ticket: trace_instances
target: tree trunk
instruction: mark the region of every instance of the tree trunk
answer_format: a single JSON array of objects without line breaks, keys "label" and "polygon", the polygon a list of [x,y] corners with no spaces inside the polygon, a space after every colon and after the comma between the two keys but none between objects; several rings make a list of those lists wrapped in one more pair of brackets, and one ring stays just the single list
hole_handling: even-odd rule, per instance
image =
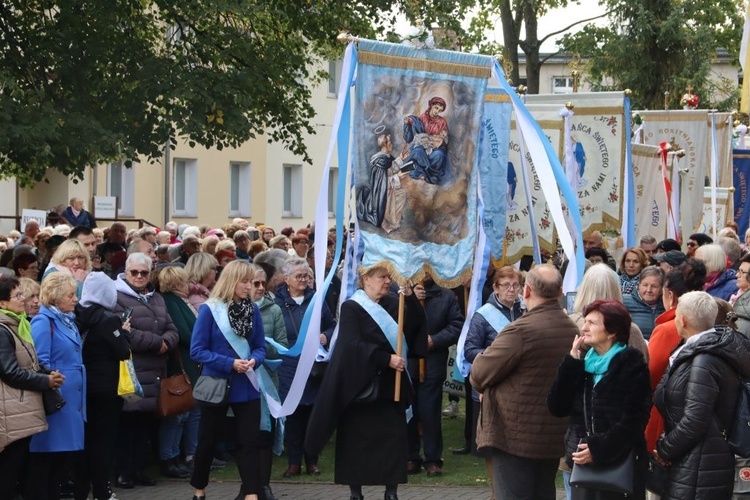
[{"label": "tree trunk", "polygon": [[512,69],[510,75],[505,76],[510,80],[511,84],[517,86],[520,82],[518,53],[520,24],[521,20],[520,4],[516,6],[516,15],[514,19],[513,10],[510,0],[502,0],[500,4],[501,21],[503,34],[503,42],[506,56],[512,64]]},{"label": "tree trunk", "polygon": [[525,0],[523,4],[523,18],[525,25],[525,39],[520,44],[526,56],[527,93],[532,94],[538,94],[540,85],[540,59],[539,52],[540,44],[538,38],[538,28],[537,13],[532,0]]}]

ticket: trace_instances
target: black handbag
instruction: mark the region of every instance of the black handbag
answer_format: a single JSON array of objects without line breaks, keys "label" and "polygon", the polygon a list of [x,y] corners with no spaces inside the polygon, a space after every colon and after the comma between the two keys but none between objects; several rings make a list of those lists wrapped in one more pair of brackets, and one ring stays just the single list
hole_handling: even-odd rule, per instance
[{"label": "black handbag", "polygon": [[354,402],[359,403],[369,403],[374,402],[378,399],[380,390],[380,377],[377,373],[370,381],[354,398]]},{"label": "black handbag", "polygon": [[42,397],[45,414],[48,415],[54,414],[66,405],[66,402],[62,395],[58,389],[49,389],[42,391]]},{"label": "black handbag", "polygon": [[668,475],[669,473],[669,469],[657,461],[653,456],[649,455],[649,459],[648,468],[646,474],[646,489],[660,496],[663,496],[669,479]]},{"label": "black handbag", "polygon": [[[632,496],[634,488],[635,452],[631,449],[624,458],[608,464],[596,464],[592,463],[583,465],[575,464],[573,466],[569,483],[573,487],[615,492]],[[586,408],[585,388],[584,387],[583,402],[584,419],[588,436],[595,433],[593,415],[591,419],[590,428]]]}]

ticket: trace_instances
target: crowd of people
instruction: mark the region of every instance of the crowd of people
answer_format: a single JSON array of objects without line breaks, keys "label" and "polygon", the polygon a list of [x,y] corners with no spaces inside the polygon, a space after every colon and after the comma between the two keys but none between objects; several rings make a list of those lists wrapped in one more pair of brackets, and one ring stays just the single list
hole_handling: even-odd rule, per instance
[{"label": "crowd of people", "polygon": [[[443,289],[430,274],[412,286],[397,287],[386,264],[360,271],[358,290],[343,302],[339,268],[321,304],[319,350],[327,353],[337,331],[336,343],[327,362],[315,362],[303,386],[294,383],[301,359],[286,352],[298,339],[315,291],[313,228],[275,230],[240,218],[221,228],[167,224],[162,228],[129,229],[119,221],[102,230],[73,199],[64,223],[42,228],[32,220],[23,229],[1,236],[0,273],[0,397],[6,411],[0,417],[0,499],[116,498],[111,489],[154,486],[150,465],[156,456],[161,476],[189,479],[194,500],[206,499],[210,471],[235,462],[242,482],[237,498],[272,500],[271,465],[282,427],[287,462],[283,477],[320,474],[319,455],[335,431],[335,482],[349,487],[351,500],[361,500],[363,485],[383,485],[385,500],[394,500],[409,474],[443,475],[442,401],[450,347],[458,343],[465,320],[467,288]],[[563,259],[533,266],[490,266],[482,292],[484,305],[470,317],[463,352],[471,367],[466,382],[466,442],[453,453],[472,453],[484,459],[492,485],[492,498],[555,498],[555,476],[562,469],[568,498],[622,498],[619,494],[570,485],[577,466],[609,463],[634,455],[634,498],[646,498],[646,475],[650,459],[669,468],[664,498],[730,498],[733,490],[734,458],[722,434],[731,423],[740,380],[750,373],[750,255],[733,228],[724,228],[715,242],[706,234],[692,234],[686,244],[644,236],[616,262],[596,230],[583,238],[588,267],[574,295],[562,296]],[[161,380],[184,371],[194,388],[201,377],[224,380],[226,396],[215,404],[200,403],[185,412],[158,418]],[[293,391],[300,403],[281,427],[270,415],[263,391],[277,393],[282,401]],[[131,362],[143,396],[118,397],[121,365]],[[335,228],[327,236],[326,275],[335,263]],[[259,370],[267,370],[272,387],[252,383]],[[399,302],[404,301],[403,343],[398,326]]]}]

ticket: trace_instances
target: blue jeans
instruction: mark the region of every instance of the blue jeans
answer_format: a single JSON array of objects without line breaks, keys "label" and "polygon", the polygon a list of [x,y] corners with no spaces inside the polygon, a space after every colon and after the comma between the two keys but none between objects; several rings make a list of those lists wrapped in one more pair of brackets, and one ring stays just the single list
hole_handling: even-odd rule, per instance
[{"label": "blue jeans", "polygon": [[180,445],[184,434],[185,445],[184,446],[186,455],[194,455],[197,445],[197,438],[200,419],[200,410],[197,408],[187,412],[167,417],[161,421],[159,432],[159,456],[160,460],[169,460],[180,456]]},{"label": "blue jeans", "polygon": [[570,481],[571,472],[567,471],[562,471],[563,480],[563,484],[565,489],[566,495],[567,500],[571,500],[571,487],[569,483]]}]

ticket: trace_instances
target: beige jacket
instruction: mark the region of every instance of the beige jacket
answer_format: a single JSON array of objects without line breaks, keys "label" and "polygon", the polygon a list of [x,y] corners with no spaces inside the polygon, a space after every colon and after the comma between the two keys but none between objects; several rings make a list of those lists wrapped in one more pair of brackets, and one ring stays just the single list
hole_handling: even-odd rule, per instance
[{"label": "beige jacket", "polygon": [[[4,358],[0,362],[0,452],[10,443],[48,429],[43,404],[41,391],[48,385],[48,376],[36,373],[39,367],[33,345],[23,341],[16,335],[14,326],[7,316],[0,314],[0,357]],[[8,359],[15,354],[15,360]]]}]

